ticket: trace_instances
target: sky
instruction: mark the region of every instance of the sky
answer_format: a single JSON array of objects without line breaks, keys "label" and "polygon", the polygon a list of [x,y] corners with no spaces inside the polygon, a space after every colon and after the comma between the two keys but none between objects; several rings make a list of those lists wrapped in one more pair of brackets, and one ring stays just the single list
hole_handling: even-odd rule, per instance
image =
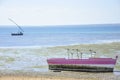
[{"label": "sky", "polygon": [[0,0],[0,25],[15,25],[10,21],[7,19],[10,18],[16,22],[17,24],[27,26],[33,26],[50,25],[73,25],[90,24],[113,24],[120,23],[120,0]]}]

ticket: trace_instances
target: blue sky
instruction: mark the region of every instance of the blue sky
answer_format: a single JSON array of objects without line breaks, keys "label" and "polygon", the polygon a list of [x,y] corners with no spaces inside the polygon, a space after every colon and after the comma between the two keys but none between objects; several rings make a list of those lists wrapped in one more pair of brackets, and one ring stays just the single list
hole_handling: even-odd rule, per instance
[{"label": "blue sky", "polygon": [[20,25],[33,25],[37,26],[46,25],[71,25],[88,24],[105,24],[120,23],[120,0],[0,0],[0,25],[14,25],[13,23],[8,20],[8,18],[12,18],[14,21]]}]

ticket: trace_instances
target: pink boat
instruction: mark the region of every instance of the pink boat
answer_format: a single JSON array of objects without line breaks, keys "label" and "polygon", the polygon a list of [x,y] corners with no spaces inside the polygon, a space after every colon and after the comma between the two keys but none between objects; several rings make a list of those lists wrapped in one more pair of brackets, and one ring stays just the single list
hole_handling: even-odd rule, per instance
[{"label": "pink boat", "polygon": [[87,59],[81,59],[83,58],[79,59],[73,59],[67,58],[69,59],[61,58],[53,58],[47,59],[47,64],[48,62],[49,68],[50,70],[59,71],[85,71],[100,72],[113,72],[114,67],[116,63],[118,57],[117,55],[115,59],[109,58],[94,58],[92,57],[91,59],[91,57]]}]

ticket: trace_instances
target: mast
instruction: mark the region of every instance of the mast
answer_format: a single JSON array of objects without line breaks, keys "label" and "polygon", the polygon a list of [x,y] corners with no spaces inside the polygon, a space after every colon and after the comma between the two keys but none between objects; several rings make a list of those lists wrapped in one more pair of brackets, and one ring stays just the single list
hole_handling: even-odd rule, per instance
[{"label": "mast", "polygon": [[17,25],[18,28],[23,32],[24,32],[22,28],[14,21],[12,19],[8,18],[8,19],[16,25]]}]

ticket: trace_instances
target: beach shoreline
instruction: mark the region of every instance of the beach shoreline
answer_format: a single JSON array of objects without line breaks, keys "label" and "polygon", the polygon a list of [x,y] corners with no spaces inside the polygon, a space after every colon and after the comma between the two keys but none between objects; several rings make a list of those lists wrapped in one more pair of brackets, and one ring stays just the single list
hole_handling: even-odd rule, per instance
[{"label": "beach shoreline", "polygon": [[112,80],[119,80],[120,78],[120,58],[119,59],[118,57],[117,63],[115,67],[115,71],[118,71],[118,74],[112,73],[99,73],[75,72],[67,71],[57,72],[53,72],[48,70],[48,65],[46,61],[49,58],[59,58],[57,57],[63,58],[67,58],[67,53],[66,49],[79,49],[83,52],[86,53],[91,49],[97,52],[98,53],[94,56],[97,57],[106,57],[115,58],[116,55],[120,56],[120,42],[113,42],[113,43],[95,44],[88,44],[72,45],[64,46],[46,47],[25,47],[27,48],[23,47],[17,48],[16,47],[0,48],[0,80],[37,80],[107,80],[105,79]]},{"label": "beach shoreline", "polygon": [[75,46],[88,45],[98,45],[111,44],[120,44],[120,41],[116,40],[118,41],[114,40],[116,41],[104,41],[106,42],[102,41],[104,42],[92,43],[84,43],[78,44],[80,43],[76,44],[78,43],[74,44],[72,44],[66,45],[68,44],[64,45],[45,45],[37,46],[39,45],[29,46],[0,46],[0,49],[25,49],[23,48],[30,49],[28,48],[33,49],[47,48],[61,47],[68,47]]}]

